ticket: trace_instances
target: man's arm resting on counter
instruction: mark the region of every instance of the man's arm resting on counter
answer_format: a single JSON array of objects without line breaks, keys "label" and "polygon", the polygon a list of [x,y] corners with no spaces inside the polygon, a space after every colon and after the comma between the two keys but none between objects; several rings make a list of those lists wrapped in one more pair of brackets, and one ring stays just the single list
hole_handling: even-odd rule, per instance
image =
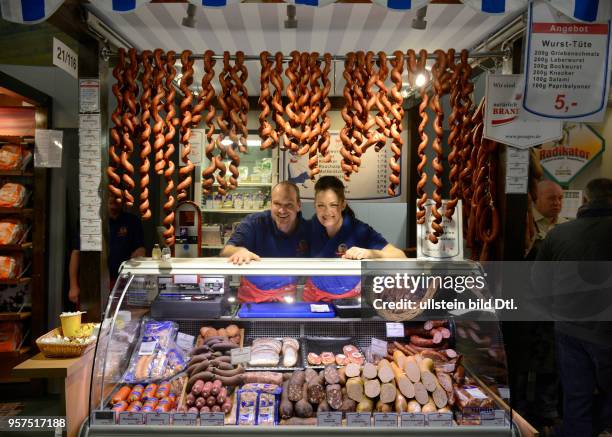
[{"label": "man's arm resting on counter", "polygon": [[219,255],[222,257],[229,257],[228,262],[231,262],[235,264],[239,264],[248,263],[254,260],[259,261],[260,257],[256,254],[243,247],[226,244]]}]

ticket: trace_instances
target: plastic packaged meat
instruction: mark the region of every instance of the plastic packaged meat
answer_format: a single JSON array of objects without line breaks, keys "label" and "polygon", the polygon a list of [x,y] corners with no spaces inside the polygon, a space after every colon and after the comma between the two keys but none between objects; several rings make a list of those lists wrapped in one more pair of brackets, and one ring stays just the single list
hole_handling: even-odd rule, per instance
[{"label": "plastic packaged meat", "polygon": [[4,245],[17,244],[22,238],[26,228],[22,221],[18,219],[10,218],[0,220],[0,245]]},{"label": "plastic packaged meat", "polygon": [[22,207],[24,203],[27,191],[23,185],[15,183],[5,183],[0,189],[0,207],[7,208],[15,208]]},{"label": "plastic packaged meat", "polygon": [[17,350],[21,343],[23,334],[22,327],[20,322],[0,322],[0,352],[11,352]]},{"label": "plastic packaged meat", "polygon": [[21,255],[14,255],[10,256],[0,256],[0,279],[13,279],[19,276],[21,272],[23,261]]},{"label": "plastic packaged meat", "polygon": [[0,149],[0,170],[15,170],[19,168],[24,160],[32,154],[26,149],[22,149],[19,145],[13,144],[4,144]]}]

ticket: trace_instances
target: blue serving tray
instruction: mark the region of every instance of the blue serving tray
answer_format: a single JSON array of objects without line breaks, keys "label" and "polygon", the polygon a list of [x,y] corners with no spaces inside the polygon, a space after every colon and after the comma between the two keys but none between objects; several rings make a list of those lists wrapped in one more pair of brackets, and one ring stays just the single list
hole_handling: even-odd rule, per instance
[{"label": "blue serving tray", "polygon": [[332,305],[328,304],[330,312],[311,312],[310,307],[311,303],[295,303],[291,304],[281,303],[253,303],[249,304],[243,303],[238,313],[239,318],[335,318],[335,312]]}]

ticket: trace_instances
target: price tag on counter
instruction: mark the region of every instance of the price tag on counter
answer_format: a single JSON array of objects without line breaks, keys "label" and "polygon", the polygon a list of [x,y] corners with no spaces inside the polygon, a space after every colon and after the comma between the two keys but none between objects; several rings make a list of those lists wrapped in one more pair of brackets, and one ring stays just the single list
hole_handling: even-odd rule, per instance
[{"label": "price tag on counter", "polygon": [[321,426],[340,427],[342,424],[342,412],[329,411],[325,412],[317,413],[317,426]]},{"label": "price tag on counter", "polygon": [[386,335],[388,338],[395,337],[403,337],[405,336],[403,323],[395,322],[387,322],[386,325]]},{"label": "price tag on counter", "polygon": [[347,422],[347,426],[352,427],[371,427],[371,413],[355,413],[351,412],[346,414]]},{"label": "price tag on counter", "polygon": [[119,425],[143,425],[143,413],[137,412],[119,412]]},{"label": "price tag on counter", "polygon": [[398,413],[374,413],[374,426],[378,428],[393,428],[397,427],[398,423]]},{"label": "price tag on counter", "polygon": [[425,413],[402,413],[400,417],[401,423],[401,428],[414,427],[422,427],[426,425],[425,418]]},{"label": "price tag on counter", "polygon": [[200,413],[200,426],[224,426],[225,413],[219,412],[211,412],[209,413]]},{"label": "price tag on counter", "polygon": [[115,416],[115,412],[106,410],[99,410],[93,411],[91,417],[93,425],[113,425],[116,423]]},{"label": "price tag on counter", "polygon": [[197,413],[174,413],[172,417],[173,425],[178,426],[195,426],[197,418]]},{"label": "price tag on counter", "polygon": [[501,398],[504,399],[510,399],[510,389],[507,387],[498,387],[498,391]]},{"label": "price tag on counter", "polygon": [[150,412],[145,415],[145,425],[170,425],[170,413],[162,412]]},{"label": "price tag on counter", "polygon": [[142,342],[139,351],[139,355],[152,355],[155,349],[157,342],[158,341],[153,341],[149,342]]},{"label": "price tag on counter", "polygon": [[248,363],[251,359],[251,347],[245,347],[243,348],[235,348],[231,350],[231,364],[234,365],[245,363]]},{"label": "price tag on counter", "polygon": [[388,351],[387,342],[385,341],[374,338],[372,338],[371,341],[371,346],[370,350],[372,355],[377,355],[381,357],[386,357],[388,353]]},{"label": "price tag on counter", "polygon": [[186,350],[190,350],[193,348],[194,342],[195,337],[181,332],[180,331],[177,335],[176,343],[181,349]]},{"label": "price tag on counter", "polygon": [[427,416],[428,425],[434,427],[453,427],[453,418],[452,413],[428,413]]},{"label": "price tag on counter", "polygon": [[310,311],[313,313],[324,313],[329,312],[331,311],[329,305],[325,304],[311,304],[310,307]]},{"label": "price tag on counter", "polygon": [[502,410],[486,410],[480,412],[481,426],[506,426],[505,416],[505,412]]}]

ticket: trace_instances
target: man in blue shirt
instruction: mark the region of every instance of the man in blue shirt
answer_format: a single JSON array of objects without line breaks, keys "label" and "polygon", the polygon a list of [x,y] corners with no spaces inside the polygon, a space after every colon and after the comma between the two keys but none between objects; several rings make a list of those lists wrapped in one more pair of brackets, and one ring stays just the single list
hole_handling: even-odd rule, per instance
[{"label": "man in blue shirt", "polygon": [[[283,181],[278,184],[271,191],[271,210],[249,215],[240,223],[228,242],[221,252],[220,256],[228,257],[228,261],[238,265],[259,260],[264,257],[292,258],[309,256],[309,223],[302,218],[299,190],[294,183]],[[277,276],[251,276],[242,278],[238,294],[239,300],[249,302],[282,301],[290,301],[295,298],[296,284],[296,278],[289,276],[285,277]]]},{"label": "man in blue shirt", "polygon": [[284,181],[279,183],[271,191],[271,210],[252,214],[248,216],[241,222],[219,255],[223,257],[229,257],[228,261],[240,265],[255,260],[260,260],[260,257],[277,257],[282,258],[309,257],[308,244],[309,231],[307,221],[302,218],[299,190],[296,185],[290,182]]},{"label": "man in blue shirt", "polygon": [[121,264],[128,259],[145,256],[144,235],[142,224],[140,218],[132,214],[123,211],[122,205],[115,202],[109,197],[108,205],[109,221],[109,244],[108,265],[111,284],[114,284],[118,276],[119,269]]}]

